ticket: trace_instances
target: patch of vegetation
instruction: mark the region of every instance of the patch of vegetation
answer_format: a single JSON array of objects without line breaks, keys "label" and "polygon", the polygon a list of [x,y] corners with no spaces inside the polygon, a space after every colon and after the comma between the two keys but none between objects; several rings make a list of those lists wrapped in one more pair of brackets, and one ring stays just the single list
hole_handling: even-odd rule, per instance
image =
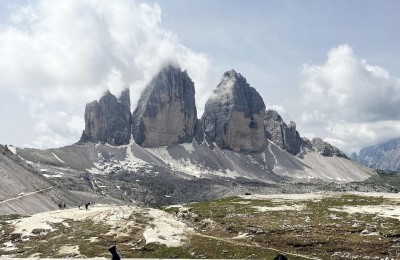
[{"label": "patch of vegetation", "polygon": [[[210,237],[195,235],[197,236],[192,237],[188,244],[188,248],[190,251],[191,258],[201,258],[216,259],[220,258],[233,259],[272,259],[276,256],[279,251],[271,249],[265,248],[252,244],[239,243],[235,241],[232,241]],[[286,255],[292,259],[308,259],[303,257],[290,255]]]},{"label": "patch of vegetation", "polygon": [[[274,249],[292,253],[330,259],[338,256],[349,255],[355,257],[379,257],[391,256],[400,259],[400,254],[397,249],[400,244],[400,224],[398,219],[379,217],[374,214],[350,214],[339,210],[343,207],[379,206],[384,204],[400,207],[400,203],[379,197],[368,197],[346,194],[333,197],[326,197],[319,200],[290,201],[269,199],[261,200],[250,200],[238,197],[233,197],[190,205],[192,214],[197,214],[201,219],[190,224],[205,235],[232,240],[236,236],[247,233],[249,237],[244,237],[236,241],[254,243],[261,247]],[[286,206],[284,209],[295,205],[301,205],[301,210],[286,210],[259,212],[254,207],[273,207]],[[205,229],[200,225],[205,218],[211,219],[215,224],[212,228]]]}]

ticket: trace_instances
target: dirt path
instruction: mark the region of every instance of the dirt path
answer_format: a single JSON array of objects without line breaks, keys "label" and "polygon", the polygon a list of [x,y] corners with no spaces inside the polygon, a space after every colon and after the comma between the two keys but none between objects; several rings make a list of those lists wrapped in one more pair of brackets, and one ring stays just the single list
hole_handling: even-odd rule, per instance
[{"label": "dirt path", "polygon": [[32,195],[38,193],[49,190],[55,187],[53,186],[52,186],[39,190],[32,192],[27,193],[22,195],[16,196],[18,197],[11,198],[4,200],[0,201],[0,204],[8,202],[14,200],[20,199],[20,198]]},{"label": "dirt path", "polygon": [[192,232],[191,235],[195,235],[206,238],[209,238],[225,242],[240,246],[255,247],[260,248],[266,250],[270,250],[278,252],[276,253],[281,253],[287,256],[292,256],[301,257],[309,259],[314,259],[316,260],[320,258],[316,258],[305,255],[291,253],[279,250],[275,248],[266,247],[262,246],[255,242],[250,244],[251,243],[239,242],[235,241],[232,239],[218,237],[202,234],[203,233]]}]

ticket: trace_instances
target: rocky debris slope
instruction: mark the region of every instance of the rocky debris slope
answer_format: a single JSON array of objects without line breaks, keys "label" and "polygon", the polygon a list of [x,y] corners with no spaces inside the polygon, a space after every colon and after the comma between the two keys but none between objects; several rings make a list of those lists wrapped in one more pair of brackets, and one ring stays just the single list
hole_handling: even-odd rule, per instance
[{"label": "rocky debris slope", "polygon": [[246,80],[241,74],[232,70],[224,73],[221,81],[205,105],[205,110],[202,119],[203,129],[206,136],[210,141],[214,142],[222,149],[227,149],[239,152],[253,152],[262,151],[265,146],[265,136],[263,123],[265,111],[265,105],[263,100],[257,91],[248,84]]},{"label": "rocky debris slope", "polygon": [[[0,145],[0,215],[5,214],[31,214],[44,211],[53,210],[58,208],[58,203],[66,203],[66,205],[75,207],[80,203],[95,200],[118,204],[119,200],[110,198],[105,198],[86,190],[77,191],[78,186],[68,187],[66,185],[70,180],[68,174],[64,175],[63,172],[76,171],[70,168],[61,168],[58,166],[51,166],[47,165],[40,160],[36,163],[22,158],[20,155],[25,153],[34,154],[34,151],[41,151],[36,154],[40,154],[45,151],[32,149],[28,152],[22,149]],[[83,180],[80,177],[73,180],[76,182]],[[45,158],[43,154],[34,159]],[[50,153],[53,158],[56,156]]]},{"label": "rocky debris slope", "polygon": [[185,71],[183,71],[179,68],[169,65],[162,70],[150,83],[145,89],[140,98],[137,107],[133,113],[133,123],[132,132],[136,143],[144,147],[152,147],[174,145],[192,141],[195,134],[195,127],[197,120],[197,112],[195,102],[195,91],[194,84]]},{"label": "rocky debris slope", "polygon": [[54,185],[45,178],[37,171],[30,165],[9,150],[7,146],[0,145],[0,174],[1,178],[0,185],[0,201],[14,197],[17,197],[18,195],[27,193],[46,188]]},{"label": "rocky debris slope", "polygon": [[105,94],[98,102],[94,101],[86,105],[85,112],[85,129],[82,134],[81,141],[104,142],[113,145],[120,145],[129,143],[131,136],[131,129],[132,119],[130,109],[130,93],[128,88],[122,92],[120,97],[118,98],[108,91]]},{"label": "rocky debris slope", "polygon": [[368,147],[361,149],[358,155],[352,153],[352,159],[363,165],[376,169],[394,171],[400,172],[400,138],[397,138],[384,143],[373,146]]},{"label": "rocky debris slope", "polygon": [[264,117],[265,135],[267,139],[272,141],[276,145],[290,153],[290,154],[295,155],[299,153],[302,141],[299,134],[296,129],[296,125],[292,120],[289,124],[289,126],[285,123],[280,115],[276,111],[272,110],[267,110]]}]

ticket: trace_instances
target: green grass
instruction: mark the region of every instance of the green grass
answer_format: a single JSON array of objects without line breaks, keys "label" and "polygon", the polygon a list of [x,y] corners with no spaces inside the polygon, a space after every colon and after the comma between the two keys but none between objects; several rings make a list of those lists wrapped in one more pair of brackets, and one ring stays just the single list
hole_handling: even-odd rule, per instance
[{"label": "green grass", "polygon": [[[373,214],[349,214],[345,212],[332,211],[331,208],[340,208],[344,206],[363,206],[389,204],[400,206],[398,202],[394,202],[380,197],[367,197],[346,194],[336,197],[327,197],[320,200],[291,201],[257,200],[251,200],[234,197],[226,198],[210,202],[197,203],[190,206],[193,214],[197,214],[202,218],[212,219],[216,224],[212,229],[197,228],[207,235],[227,238],[231,238],[241,233],[251,234],[252,238],[242,240],[254,242],[263,247],[270,247],[283,251],[318,257],[325,259],[331,259],[334,253],[351,255],[360,257],[377,256],[375,257],[393,256],[400,257],[400,254],[397,249],[398,241],[397,237],[400,233],[400,224],[398,219],[377,217]],[[291,206],[297,204],[303,205],[304,209],[299,211],[291,210],[259,212],[253,206],[264,206],[271,207],[283,205]],[[363,236],[359,233],[365,229],[382,234],[377,236]],[[233,215],[233,211],[239,214]]]}]

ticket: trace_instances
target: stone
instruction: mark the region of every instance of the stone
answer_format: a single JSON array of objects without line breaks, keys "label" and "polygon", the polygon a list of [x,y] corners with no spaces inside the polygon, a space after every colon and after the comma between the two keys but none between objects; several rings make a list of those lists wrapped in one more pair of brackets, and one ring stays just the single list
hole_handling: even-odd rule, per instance
[{"label": "stone", "polygon": [[300,136],[297,130],[296,131],[296,126],[295,122],[291,121],[288,126],[283,120],[281,116],[274,110],[266,110],[264,120],[265,133],[265,137],[279,147],[293,155],[299,154],[300,150],[302,141]]},{"label": "stone", "polygon": [[85,142],[89,141],[94,142],[102,142],[114,145],[118,145],[129,144],[131,137],[131,131],[132,117],[130,111],[130,93],[128,88],[121,93],[119,98],[107,91],[103,97],[101,97],[99,101],[94,101],[86,105],[85,110],[85,129],[82,134],[80,141]]},{"label": "stone", "polygon": [[217,146],[222,149],[227,149],[240,152],[255,152],[262,151],[265,146],[265,134],[263,122],[265,111],[265,105],[263,99],[255,89],[248,84],[246,79],[238,72],[231,70],[224,73],[221,81],[213,92],[213,93],[206,103],[202,121],[203,128],[206,139],[216,143]]},{"label": "stone", "polygon": [[195,91],[194,84],[186,72],[172,65],[168,65],[157,74],[145,89],[140,98],[137,107],[133,113],[133,122],[132,131],[135,142],[143,147],[171,146],[176,144],[192,142],[196,131],[197,113],[195,102]]}]

